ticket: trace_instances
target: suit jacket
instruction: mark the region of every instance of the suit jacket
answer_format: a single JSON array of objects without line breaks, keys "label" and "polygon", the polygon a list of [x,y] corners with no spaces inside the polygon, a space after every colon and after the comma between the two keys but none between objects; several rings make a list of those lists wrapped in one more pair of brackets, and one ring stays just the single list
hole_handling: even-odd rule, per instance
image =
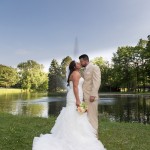
[{"label": "suit jacket", "polygon": [[89,100],[90,96],[95,96],[95,97],[97,100],[99,96],[98,95],[98,91],[100,87],[101,81],[101,72],[99,67],[98,66],[91,63],[89,63],[83,73],[84,82],[83,85],[83,90],[84,98],[85,102],[87,100]]}]

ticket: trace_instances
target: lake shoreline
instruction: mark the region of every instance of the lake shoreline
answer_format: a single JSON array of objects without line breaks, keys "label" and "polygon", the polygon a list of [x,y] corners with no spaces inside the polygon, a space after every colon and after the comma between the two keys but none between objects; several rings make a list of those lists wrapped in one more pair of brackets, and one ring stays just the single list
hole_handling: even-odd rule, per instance
[{"label": "lake shoreline", "polygon": [[17,94],[22,93],[22,89],[10,88],[0,88],[0,94]]},{"label": "lake shoreline", "polygon": [[124,96],[129,95],[129,96],[132,95],[130,96],[135,95],[139,95],[140,96],[145,95],[150,96],[150,93],[117,93],[113,92],[115,93],[111,92],[106,93],[108,92],[101,92],[100,91],[99,96],[102,95],[113,95],[113,96],[126,95]]},{"label": "lake shoreline", "polygon": [[[131,93],[127,92],[99,92],[99,96],[102,95],[115,95],[113,96],[122,95],[130,95],[128,96],[133,95],[145,95],[150,96],[150,92],[140,93],[136,93],[132,92],[134,93],[130,92]],[[0,94],[9,94],[14,93],[12,94],[16,93],[15,94],[19,93],[17,94],[22,93],[26,93],[26,91],[22,89],[12,88],[0,88]],[[68,93],[66,92],[50,92],[52,93],[46,92],[41,92],[43,91],[39,92],[41,91],[35,92],[37,91],[32,91],[28,93],[44,93],[48,95],[46,96],[64,96]]]}]

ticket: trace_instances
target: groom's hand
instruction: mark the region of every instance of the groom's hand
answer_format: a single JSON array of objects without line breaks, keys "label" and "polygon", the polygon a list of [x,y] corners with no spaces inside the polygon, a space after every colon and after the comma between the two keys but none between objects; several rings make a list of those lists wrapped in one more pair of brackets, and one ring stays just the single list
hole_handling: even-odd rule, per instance
[{"label": "groom's hand", "polygon": [[90,102],[94,102],[95,100],[95,96],[90,96]]}]

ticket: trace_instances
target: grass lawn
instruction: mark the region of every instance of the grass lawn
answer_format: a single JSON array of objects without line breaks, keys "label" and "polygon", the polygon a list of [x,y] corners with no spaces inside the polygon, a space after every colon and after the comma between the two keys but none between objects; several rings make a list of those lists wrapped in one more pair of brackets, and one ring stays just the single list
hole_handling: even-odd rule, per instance
[{"label": "grass lawn", "polygon": [[22,90],[21,89],[9,88],[0,88],[0,94],[9,94],[9,93],[13,94],[17,93],[21,93]]},{"label": "grass lawn", "polygon": [[[56,117],[44,118],[35,117],[19,116],[15,116],[8,114],[0,113],[0,150],[31,150],[33,138],[40,135],[41,133],[45,134],[50,132],[50,130],[54,124]],[[150,125],[146,125],[134,123],[135,124],[127,123],[120,123],[105,121],[101,121],[100,124],[99,132],[100,138],[102,142],[108,150],[150,150]]]},{"label": "grass lawn", "polygon": [[146,125],[135,123],[128,123],[110,122],[101,122],[100,125],[100,130],[99,128],[101,140],[105,146],[108,150],[150,150],[150,125]]}]

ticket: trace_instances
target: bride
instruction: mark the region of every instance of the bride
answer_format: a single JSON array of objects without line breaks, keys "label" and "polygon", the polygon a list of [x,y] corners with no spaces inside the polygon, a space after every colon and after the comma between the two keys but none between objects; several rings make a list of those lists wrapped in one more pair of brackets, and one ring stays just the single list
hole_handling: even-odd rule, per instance
[{"label": "bride", "polygon": [[105,149],[102,143],[97,139],[95,130],[90,123],[87,116],[87,112],[82,114],[77,111],[77,108],[83,100],[83,94],[82,85],[84,81],[79,72],[79,71],[81,67],[80,63],[76,62],[77,61],[72,61],[69,66],[69,70],[70,72],[68,76],[68,81],[67,81],[70,88],[69,89],[67,95],[67,102],[66,107],[64,107],[61,111],[61,112],[57,118],[53,127],[50,132],[50,134],[41,134],[40,137],[34,137],[33,141],[32,150],[105,150]]}]

